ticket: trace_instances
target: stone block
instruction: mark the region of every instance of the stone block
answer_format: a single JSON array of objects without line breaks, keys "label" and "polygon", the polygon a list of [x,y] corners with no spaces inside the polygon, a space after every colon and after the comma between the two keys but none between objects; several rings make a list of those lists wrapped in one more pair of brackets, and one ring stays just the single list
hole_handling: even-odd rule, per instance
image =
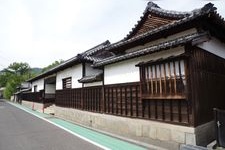
[{"label": "stone block", "polygon": [[142,127],[142,134],[144,137],[148,137],[149,133],[149,126],[145,125],[144,125]]},{"label": "stone block", "polygon": [[138,137],[142,136],[142,126],[141,125],[137,125],[136,128],[136,136],[140,136]]},{"label": "stone block", "polygon": [[185,133],[185,137],[186,141],[185,139],[185,144],[196,145],[196,138],[195,134],[189,133]]},{"label": "stone block", "polygon": [[178,131],[174,130],[173,129],[171,136],[172,141],[174,141],[178,143],[185,143],[185,133],[183,132]]},{"label": "stone block", "polygon": [[153,139],[156,139],[157,138],[156,134],[157,136],[157,129],[156,128],[151,126],[149,130],[149,137]]},{"label": "stone block", "polygon": [[161,128],[157,128],[157,139],[164,141],[170,141],[171,139],[171,130],[169,129]]}]

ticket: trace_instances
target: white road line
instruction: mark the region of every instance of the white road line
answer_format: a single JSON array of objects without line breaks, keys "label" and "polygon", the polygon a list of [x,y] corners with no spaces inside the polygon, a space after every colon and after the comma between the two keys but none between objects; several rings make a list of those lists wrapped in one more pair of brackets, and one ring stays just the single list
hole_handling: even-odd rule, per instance
[{"label": "white road line", "polygon": [[70,133],[88,142],[93,144],[94,145],[95,145],[105,150],[112,150],[108,148],[99,144],[84,137],[65,128],[55,123],[50,121],[45,118],[42,117],[27,110],[21,107],[19,107],[16,105],[10,102],[6,102],[20,109],[33,115],[45,121],[47,121],[47,122],[52,124]]}]

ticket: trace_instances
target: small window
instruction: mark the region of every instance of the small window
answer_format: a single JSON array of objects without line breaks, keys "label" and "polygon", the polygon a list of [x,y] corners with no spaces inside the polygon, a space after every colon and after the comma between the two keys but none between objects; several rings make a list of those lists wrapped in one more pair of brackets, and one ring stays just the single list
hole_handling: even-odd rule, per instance
[{"label": "small window", "polygon": [[37,92],[37,85],[35,85],[34,88],[34,92]]},{"label": "small window", "polygon": [[72,78],[70,77],[68,78],[66,78],[62,79],[63,89],[70,89],[72,86]]}]

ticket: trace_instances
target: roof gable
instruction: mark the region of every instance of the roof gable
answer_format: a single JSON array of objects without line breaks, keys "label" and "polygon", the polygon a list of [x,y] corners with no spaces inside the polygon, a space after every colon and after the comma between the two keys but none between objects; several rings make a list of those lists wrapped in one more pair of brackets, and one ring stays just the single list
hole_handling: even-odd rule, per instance
[{"label": "roof gable", "polygon": [[132,30],[125,38],[126,40],[137,36],[147,32],[147,31],[152,30],[159,27],[173,22],[177,20],[182,19],[193,14],[190,12],[185,12],[171,11],[160,8],[158,5],[152,2],[149,2],[143,14],[143,15]]},{"label": "roof gable", "polygon": [[[209,3],[198,9],[195,9],[189,12],[182,12],[165,10],[160,8],[155,4],[151,2],[149,7],[149,2],[144,14],[144,15],[138,23],[127,36],[123,39],[115,43],[109,45],[106,49],[107,50],[112,52],[118,55],[124,54],[126,50],[132,48],[136,46],[143,45],[154,40],[184,31],[190,29],[194,27],[199,23],[199,19],[201,20],[204,18],[209,18],[207,17],[211,15],[210,20],[214,15],[212,14],[216,14],[216,7],[211,3]],[[143,29],[142,27],[147,26],[148,22],[154,23],[154,21],[150,20],[154,17],[152,16],[159,18],[169,19],[167,23],[158,25],[159,26],[155,25],[154,27],[147,29],[148,28]],[[224,24],[224,20],[216,15],[215,19],[221,22],[218,24]],[[149,15],[151,15],[151,19],[150,17],[148,21],[144,18]]]}]

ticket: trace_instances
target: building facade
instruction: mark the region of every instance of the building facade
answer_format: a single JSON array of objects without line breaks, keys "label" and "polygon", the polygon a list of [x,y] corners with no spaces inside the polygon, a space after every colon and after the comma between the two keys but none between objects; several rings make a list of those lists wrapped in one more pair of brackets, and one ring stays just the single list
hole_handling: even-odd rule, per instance
[{"label": "building facade", "polygon": [[[221,90],[225,85],[225,23],[211,3],[207,4],[200,9],[196,9],[190,12],[181,12],[164,10],[154,3],[149,2],[141,18],[129,34],[123,39],[118,42],[114,43],[105,42],[32,79],[28,80],[32,83],[32,94],[37,93],[44,89],[44,95],[48,95],[54,94],[55,111],[55,115],[94,128],[133,139],[162,146],[171,149],[178,149],[180,144],[206,145],[214,139],[213,108],[215,107],[225,109],[225,93]],[[29,101],[27,98],[23,101]]]}]

